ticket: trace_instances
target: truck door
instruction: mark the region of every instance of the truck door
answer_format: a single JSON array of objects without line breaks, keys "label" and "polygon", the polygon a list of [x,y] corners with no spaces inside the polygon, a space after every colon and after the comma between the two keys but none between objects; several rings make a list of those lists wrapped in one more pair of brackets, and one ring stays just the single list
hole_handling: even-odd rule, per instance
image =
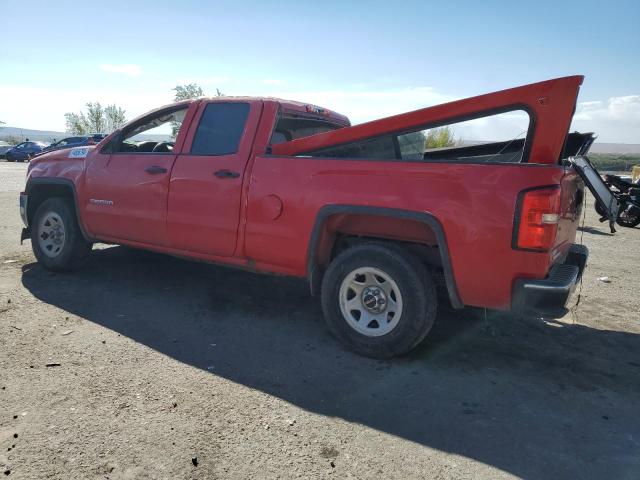
[{"label": "truck door", "polygon": [[[93,157],[87,166],[84,205],[84,215],[89,231],[99,238],[118,239],[162,246],[167,244],[166,220],[169,179],[176,155],[173,151],[174,145],[178,148],[184,136],[181,125],[189,111],[189,104],[183,103],[151,113],[126,128]],[[197,105],[193,104],[190,111],[195,112]],[[177,131],[177,139],[173,140]]]},{"label": "truck door", "polygon": [[240,216],[243,178],[246,165],[252,150],[253,142],[262,108],[262,102],[252,102],[218,100],[201,103],[182,152],[177,158],[170,178],[167,224],[170,246],[177,249],[219,256],[232,256],[235,250]]}]

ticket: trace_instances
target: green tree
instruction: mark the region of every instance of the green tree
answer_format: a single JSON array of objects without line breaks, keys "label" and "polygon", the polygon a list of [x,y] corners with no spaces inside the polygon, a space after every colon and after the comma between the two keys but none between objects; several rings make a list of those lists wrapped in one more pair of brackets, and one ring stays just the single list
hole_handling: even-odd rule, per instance
[{"label": "green tree", "polygon": [[[171,90],[175,91],[174,101],[177,102],[190,99],[199,98],[205,96],[203,89],[196,83],[189,84],[183,85],[178,85]],[[216,95],[214,96],[221,97],[225,95],[216,87]]]},{"label": "green tree", "polygon": [[428,130],[425,136],[425,150],[428,149],[458,146],[461,142],[455,138],[453,130],[448,126]]},{"label": "green tree", "polygon": [[174,101],[177,102],[190,99],[202,97],[205,95],[202,89],[199,85],[195,83],[183,85],[178,85],[174,88],[172,90],[176,92],[174,96]]},{"label": "green tree", "polygon": [[106,132],[110,133],[121,127],[126,123],[126,119],[125,110],[113,104],[104,108],[104,112],[106,124]]},{"label": "green tree", "polygon": [[69,113],[65,113],[65,117],[66,131],[72,134],[77,135],[84,135],[86,132],[86,119],[84,113]]},{"label": "green tree", "polygon": [[[189,83],[191,84],[179,85],[172,89],[175,93],[173,101],[178,102],[186,100],[199,98],[205,96],[203,89],[196,83]],[[176,137],[180,128],[181,124],[177,122],[171,122],[172,128],[172,139]],[[225,95],[216,87],[216,96],[221,97]]]},{"label": "green tree", "polygon": [[99,102],[94,103],[90,102],[86,104],[87,109],[86,120],[87,118],[88,133],[102,133],[106,126],[106,122],[104,110]]},{"label": "green tree", "polygon": [[66,128],[67,132],[76,135],[85,135],[93,133],[110,133],[126,123],[125,110],[115,105],[115,104],[104,107],[98,102],[90,102],[86,104],[87,109],[86,112],[73,113],[71,112],[65,113]]}]

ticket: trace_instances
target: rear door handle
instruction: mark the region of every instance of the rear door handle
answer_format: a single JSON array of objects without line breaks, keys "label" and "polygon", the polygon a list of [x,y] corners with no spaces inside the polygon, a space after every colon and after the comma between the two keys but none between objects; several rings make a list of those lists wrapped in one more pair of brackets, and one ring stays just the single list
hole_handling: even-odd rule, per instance
[{"label": "rear door handle", "polygon": [[163,167],[155,166],[150,166],[145,169],[145,173],[146,172],[150,174],[159,174],[166,173],[167,169]]},{"label": "rear door handle", "polygon": [[213,172],[216,177],[225,179],[226,178],[237,178],[241,175],[237,172],[232,171],[225,169],[224,169]]}]

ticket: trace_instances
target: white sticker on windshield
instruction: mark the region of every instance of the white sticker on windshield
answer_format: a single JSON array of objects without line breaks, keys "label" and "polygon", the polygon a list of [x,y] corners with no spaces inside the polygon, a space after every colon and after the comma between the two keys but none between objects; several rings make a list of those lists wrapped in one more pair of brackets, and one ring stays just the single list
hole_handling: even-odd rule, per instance
[{"label": "white sticker on windshield", "polygon": [[68,158],[85,158],[89,152],[89,148],[85,147],[78,147],[71,149],[69,153]]}]

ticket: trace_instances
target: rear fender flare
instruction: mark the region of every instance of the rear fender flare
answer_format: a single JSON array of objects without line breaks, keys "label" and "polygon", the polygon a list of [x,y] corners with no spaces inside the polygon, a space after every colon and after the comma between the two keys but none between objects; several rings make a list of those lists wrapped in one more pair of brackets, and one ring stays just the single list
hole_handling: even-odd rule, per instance
[{"label": "rear fender flare", "polygon": [[408,210],[358,205],[328,205],[321,208],[316,217],[307,251],[307,275],[312,293],[316,293],[319,289],[323,272],[317,258],[319,244],[325,223],[330,216],[340,214],[373,215],[412,220],[426,224],[435,233],[438,244],[448,295],[453,307],[461,309],[464,305],[458,292],[452,267],[445,233],[443,227],[436,217],[428,213]]}]

